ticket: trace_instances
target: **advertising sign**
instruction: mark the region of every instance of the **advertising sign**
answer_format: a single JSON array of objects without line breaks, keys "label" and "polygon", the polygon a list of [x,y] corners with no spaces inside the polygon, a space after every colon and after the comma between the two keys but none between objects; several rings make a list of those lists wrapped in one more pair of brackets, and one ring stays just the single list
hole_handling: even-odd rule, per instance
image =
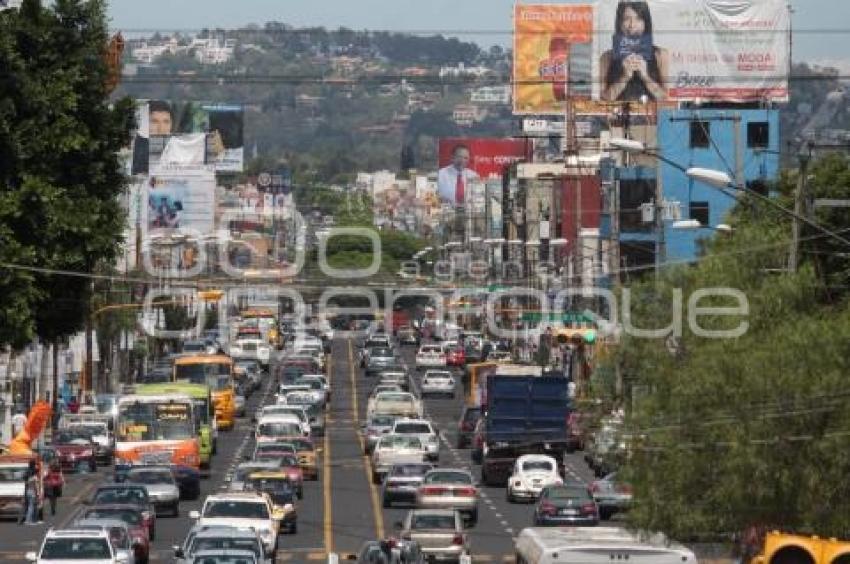
[{"label": "advertising sign", "polygon": [[[492,178],[501,178],[506,168],[519,160],[530,160],[532,147],[528,140],[520,139],[474,138],[444,138],[439,140],[438,155],[439,166],[438,179],[438,194],[441,201],[455,203],[460,185],[479,180],[486,180]],[[458,176],[463,177],[459,185]]]},{"label": "advertising sign", "polygon": [[149,234],[174,230],[192,231],[203,235],[212,233],[214,229],[215,197],[216,182],[214,172],[204,169],[174,171],[153,169],[147,183],[146,192],[147,200],[145,225]]},{"label": "advertising sign", "polygon": [[786,0],[659,0],[635,1],[601,0],[596,6],[593,58],[593,96],[595,100],[608,101],[656,100],[685,101],[696,100],[730,102],[765,101],[788,102],[790,15]]},{"label": "advertising sign", "polygon": [[194,102],[182,103],[159,100],[152,100],[141,103],[137,109],[138,128],[134,139],[132,174],[146,174],[151,166],[166,165],[173,168],[182,167],[196,168],[200,165],[206,165],[218,172],[242,172],[244,157],[243,120],[243,108],[238,105],[209,104]]},{"label": "advertising sign", "polygon": [[575,83],[582,82],[576,77],[584,75],[589,81],[589,47],[592,40],[594,16],[592,5],[516,4],[514,12],[514,38],[513,85],[514,114],[563,114],[568,93],[567,82],[570,81],[569,96],[574,97]]}]

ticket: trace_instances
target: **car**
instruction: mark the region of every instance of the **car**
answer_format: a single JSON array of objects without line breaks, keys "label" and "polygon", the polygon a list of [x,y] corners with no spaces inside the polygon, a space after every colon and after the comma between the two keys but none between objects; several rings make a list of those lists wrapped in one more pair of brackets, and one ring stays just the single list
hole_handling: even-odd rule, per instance
[{"label": "car", "polygon": [[84,507],[77,517],[79,520],[100,519],[120,520],[126,525],[130,538],[132,550],[135,562],[142,563],[148,562],[150,551],[150,541],[142,512],[136,505],[104,504],[90,507]]},{"label": "car", "polygon": [[188,340],[183,342],[181,352],[185,354],[202,355],[212,355],[218,353],[218,347],[205,340]]},{"label": "car", "polygon": [[301,468],[304,479],[314,481],[318,479],[317,453],[323,449],[316,447],[311,439],[303,437],[291,437],[284,440],[291,442],[296,449],[296,453],[299,465]]},{"label": "car", "polygon": [[369,413],[373,410],[375,399],[380,392],[405,392],[398,384],[379,384],[375,385],[372,389],[367,400],[367,413]]},{"label": "car", "polygon": [[306,386],[302,386],[302,389],[294,390],[287,392],[283,397],[278,399],[278,402],[290,405],[301,405],[316,408],[317,411],[321,412],[325,406],[323,401],[317,401],[320,397],[312,391],[313,390]]},{"label": "car", "polygon": [[132,542],[129,530],[126,524],[122,520],[104,518],[102,519],[78,519],[69,527],[65,530],[90,531],[101,531],[107,533],[114,550],[127,555],[127,562],[131,564],[135,564],[136,561],[132,546]]},{"label": "car", "polygon": [[370,400],[367,410],[367,416],[371,416],[377,414],[387,414],[405,417],[418,418],[422,417],[422,402],[408,392],[388,391],[382,391]]},{"label": "car", "polygon": [[442,346],[435,344],[428,344],[420,347],[415,358],[415,365],[417,370],[429,368],[446,368],[446,355]]},{"label": "car", "polygon": [[417,508],[428,509],[449,509],[459,511],[468,521],[471,527],[478,522],[478,489],[470,472],[464,469],[444,468],[439,468],[430,471],[424,476],[422,482],[417,491],[416,504]]},{"label": "car", "polygon": [[109,465],[112,461],[114,454],[114,437],[109,427],[113,423],[111,414],[95,414],[89,415],[63,415],[60,425],[60,429],[71,429],[87,435],[94,447],[97,465]]},{"label": "car", "polygon": [[408,512],[403,522],[397,524],[403,538],[417,542],[423,554],[429,562],[443,561],[459,563],[462,556],[469,554],[469,542],[467,534],[464,530],[463,520],[459,512],[454,510],[434,509],[415,509]]},{"label": "car", "polygon": [[273,503],[267,494],[252,492],[216,494],[208,495],[200,511],[193,511],[188,515],[200,525],[228,525],[236,527],[252,528],[257,531],[263,542],[266,553],[274,555],[276,552],[281,512],[275,512]]},{"label": "car", "polygon": [[[280,461],[280,467],[274,471],[275,474],[290,481],[294,488],[299,498],[303,498],[303,489],[304,475],[295,453],[285,452],[281,450],[280,454],[274,453],[267,453],[261,458],[255,458],[255,460],[260,460],[272,458]],[[273,471],[264,471],[268,473]]]},{"label": "car", "polygon": [[367,541],[362,544],[353,561],[357,564],[425,564],[426,561],[419,545],[414,541],[401,538],[376,541]]},{"label": "car", "polygon": [[295,385],[307,387],[305,391],[309,391],[313,396],[313,404],[318,405],[324,408],[327,404],[328,398],[326,386],[322,380],[308,375],[304,375],[296,380]]},{"label": "car", "polygon": [[172,547],[174,554],[174,561],[178,564],[183,564],[192,560],[196,554],[214,550],[226,550],[231,551],[238,550],[249,551],[254,554],[258,562],[272,564],[272,560],[265,550],[264,544],[257,532],[251,529],[226,526],[195,525],[189,532],[181,545]]},{"label": "car", "polygon": [[274,415],[265,416],[257,422],[255,430],[255,439],[257,443],[268,441],[275,441],[282,437],[293,436],[309,436],[304,433],[301,421],[295,414],[278,414]]},{"label": "car", "polygon": [[365,368],[365,376],[370,376],[375,375],[393,366],[397,365],[398,359],[392,348],[384,347],[377,347],[370,350]]},{"label": "car", "polygon": [[463,347],[456,343],[450,344],[444,343],[444,349],[446,353],[446,365],[452,367],[461,368],[465,366],[466,362],[466,355]]},{"label": "car", "polygon": [[256,337],[250,337],[248,338],[240,338],[231,344],[229,350],[230,356],[236,359],[245,359],[257,361],[267,372],[270,364],[271,352],[271,347],[264,339]]},{"label": "car", "polygon": [[156,509],[150,499],[147,488],[143,484],[121,483],[119,484],[104,484],[97,487],[88,502],[89,506],[111,505],[115,504],[124,505],[131,505],[137,507],[140,511],[143,519],[143,523],[148,533],[148,537],[152,542],[156,538]]},{"label": "car", "polygon": [[279,470],[282,466],[282,461],[279,459],[270,459],[266,460],[258,460],[246,461],[238,464],[231,475],[224,477],[229,491],[239,492],[244,490],[245,481],[252,472],[268,470]]},{"label": "car", "polygon": [[277,472],[260,471],[250,474],[245,487],[246,491],[254,491],[267,494],[271,499],[278,514],[281,528],[285,528],[291,535],[297,533],[297,499],[301,498],[303,494],[297,491],[297,485],[287,476]]},{"label": "car", "polygon": [[57,430],[53,437],[52,446],[56,453],[60,464],[63,470],[72,471],[95,472],[97,468],[96,455],[96,446],[89,431],[84,428],[70,427]]},{"label": "car", "polygon": [[399,386],[402,391],[409,391],[409,378],[406,371],[402,370],[383,370],[379,375],[378,385],[392,385]]},{"label": "car", "polygon": [[234,388],[234,392],[233,396],[234,400],[234,409],[237,417],[245,417],[246,413],[246,389],[244,383],[240,382]]},{"label": "car", "polygon": [[301,377],[301,379],[310,382],[314,381],[318,381],[321,385],[321,389],[325,392],[325,403],[329,402],[331,398],[331,391],[329,383],[327,377],[323,374],[306,374]]},{"label": "car", "polygon": [[272,441],[267,441],[256,444],[251,456],[251,460],[259,461],[266,460],[276,460],[280,459],[285,455],[290,455],[295,456],[297,452],[296,446],[289,441],[283,440],[276,440]]},{"label": "car", "polygon": [[46,534],[43,542],[38,552],[28,552],[25,556],[27,561],[39,563],[78,561],[83,561],[93,564],[104,564],[127,563],[131,561],[131,556],[129,552],[116,549],[110,539],[110,533],[105,530],[91,529],[80,530],[68,529],[50,529]]},{"label": "car", "polygon": [[491,362],[512,362],[513,358],[512,354],[508,351],[492,350],[488,355],[486,361]]},{"label": "car", "polygon": [[419,346],[421,339],[417,330],[410,326],[403,326],[398,328],[396,334],[399,344],[404,345],[412,345]]},{"label": "car", "polygon": [[439,395],[448,396],[453,398],[455,394],[455,381],[450,372],[446,371],[432,370],[428,370],[423,377],[420,387],[422,397]]},{"label": "car", "polygon": [[283,414],[292,414],[296,416],[300,422],[302,430],[305,434],[309,434],[311,430],[310,419],[310,415],[307,407],[298,405],[279,404],[264,405],[260,410],[257,417],[254,418],[253,422],[256,423],[258,419],[267,416]]},{"label": "car", "polygon": [[390,467],[382,486],[382,505],[386,508],[397,502],[415,503],[417,490],[427,472],[434,468],[431,463],[406,463],[404,464],[396,464]]},{"label": "car", "polygon": [[194,554],[188,564],[260,564],[260,561],[252,551],[248,550],[217,549],[215,550],[209,550],[199,551]]},{"label": "car", "polygon": [[464,406],[458,423],[458,427],[456,445],[457,450],[466,448],[471,444],[473,435],[477,421],[481,418],[481,410],[480,406]]},{"label": "car", "polygon": [[242,373],[243,377],[251,391],[256,391],[262,386],[262,368],[256,360],[241,358],[243,359],[235,359],[234,366],[234,373]]},{"label": "car", "polygon": [[427,457],[427,450],[419,437],[415,435],[397,435],[389,434],[381,436],[372,453],[372,482],[379,485],[383,478],[394,464],[409,463],[418,463],[425,462]]},{"label": "car", "polygon": [[506,491],[507,502],[514,502],[521,499],[535,500],[546,486],[562,484],[563,481],[559,473],[558,464],[553,457],[545,455],[530,454],[520,456],[515,462],[512,474],[508,480]]},{"label": "car", "polygon": [[541,492],[534,513],[534,526],[594,526],[598,524],[599,518],[598,508],[588,488],[582,484],[562,484],[545,487]]},{"label": "car", "polygon": [[624,483],[617,478],[617,473],[615,472],[592,482],[589,489],[598,508],[600,520],[609,520],[614,514],[626,511],[629,509],[632,503],[632,489],[630,485]]},{"label": "car", "polygon": [[365,436],[364,445],[365,454],[370,455],[381,436],[387,434],[392,430],[396,417],[392,415],[374,415],[360,426]]},{"label": "car", "polygon": [[180,490],[169,466],[141,466],[130,468],[126,475],[126,481],[138,484],[143,484],[146,488],[151,501],[158,515],[167,510],[171,516],[175,517],[179,516]]},{"label": "car", "polygon": [[428,461],[436,462],[439,461],[440,442],[438,433],[429,421],[422,419],[415,419],[401,418],[395,420],[391,434],[412,435],[418,436],[427,451],[426,457]]}]

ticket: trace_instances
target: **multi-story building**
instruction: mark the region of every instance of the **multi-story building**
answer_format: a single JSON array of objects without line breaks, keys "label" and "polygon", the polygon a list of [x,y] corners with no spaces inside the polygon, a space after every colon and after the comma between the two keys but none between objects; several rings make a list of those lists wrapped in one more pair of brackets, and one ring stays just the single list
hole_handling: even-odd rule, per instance
[{"label": "multi-story building", "polygon": [[485,86],[472,90],[470,97],[470,102],[475,103],[506,104],[510,104],[511,98],[511,86]]}]

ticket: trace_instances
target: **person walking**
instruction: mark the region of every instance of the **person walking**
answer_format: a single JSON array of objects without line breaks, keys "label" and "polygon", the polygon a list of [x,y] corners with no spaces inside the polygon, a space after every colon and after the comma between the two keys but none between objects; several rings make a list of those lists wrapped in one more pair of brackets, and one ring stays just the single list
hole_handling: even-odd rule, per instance
[{"label": "person walking", "polygon": [[64,477],[59,462],[55,460],[50,463],[49,469],[44,481],[45,487],[45,494],[49,501],[50,505],[51,515],[56,515],[56,506],[58,497],[60,497],[62,489],[64,485]]},{"label": "person walking", "polygon": [[18,524],[23,524],[32,525],[36,524],[37,502],[38,472],[36,462],[31,460],[23,478],[24,480],[24,502],[22,506],[22,512]]}]

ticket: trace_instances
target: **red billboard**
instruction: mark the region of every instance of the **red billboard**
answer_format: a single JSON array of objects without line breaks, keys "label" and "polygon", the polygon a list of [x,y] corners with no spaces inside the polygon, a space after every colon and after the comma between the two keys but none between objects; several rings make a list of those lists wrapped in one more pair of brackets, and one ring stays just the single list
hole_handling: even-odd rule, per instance
[{"label": "red billboard", "polygon": [[469,156],[468,167],[475,172],[480,179],[485,180],[492,176],[501,177],[506,167],[520,160],[531,160],[532,147],[527,139],[473,138],[444,138],[439,140],[439,167],[444,168],[452,165],[455,160],[455,153],[459,146],[466,147]]}]

